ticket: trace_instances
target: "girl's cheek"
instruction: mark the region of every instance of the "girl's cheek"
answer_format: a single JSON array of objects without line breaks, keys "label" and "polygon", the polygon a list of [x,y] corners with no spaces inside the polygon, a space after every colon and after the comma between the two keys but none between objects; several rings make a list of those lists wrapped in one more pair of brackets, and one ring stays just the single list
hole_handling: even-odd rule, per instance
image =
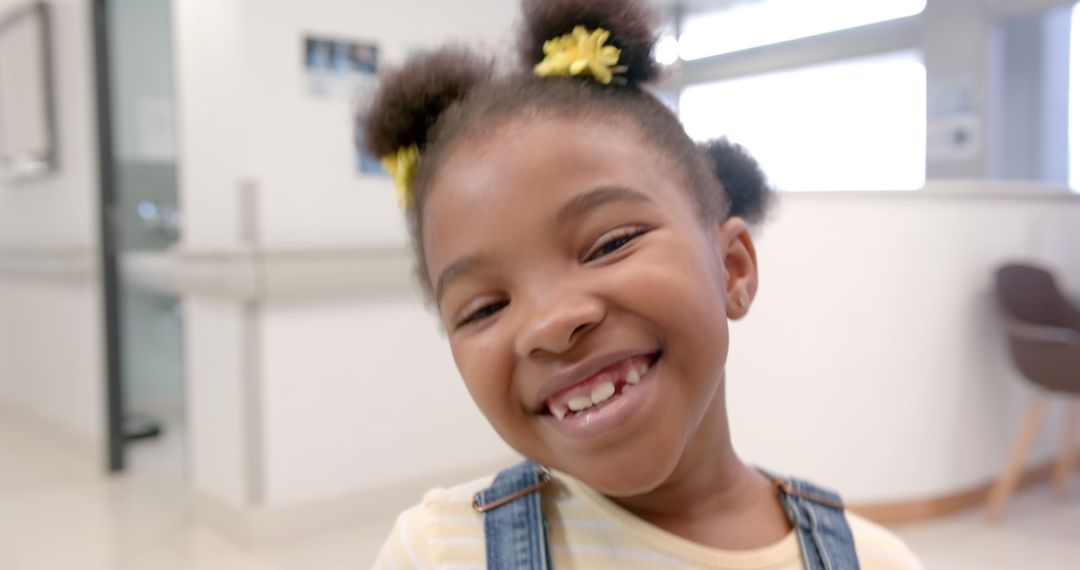
[{"label": "girl's cheek", "polygon": [[487,415],[498,411],[491,409],[496,403],[505,400],[502,396],[508,388],[510,376],[506,368],[505,357],[494,353],[486,345],[471,342],[468,346],[454,347],[452,351],[467,389],[481,407],[483,412]]}]

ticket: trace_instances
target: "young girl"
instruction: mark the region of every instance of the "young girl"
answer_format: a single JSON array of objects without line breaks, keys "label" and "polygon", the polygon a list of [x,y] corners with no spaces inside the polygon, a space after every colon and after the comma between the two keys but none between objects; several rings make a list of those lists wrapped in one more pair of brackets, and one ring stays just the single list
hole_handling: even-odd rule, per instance
[{"label": "young girl", "polygon": [[838,496],[798,480],[780,478],[742,463],[731,445],[724,390],[729,320],[746,316],[757,289],[757,258],[747,224],[762,220],[772,197],[755,162],[738,147],[722,142],[695,146],[670,110],[642,87],[658,75],[651,53],[655,37],[654,18],[644,5],[630,0],[524,0],[523,70],[499,75],[491,63],[460,49],[447,49],[414,59],[386,79],[371,109],[367,147],[384,161],[398,182],[410,226],[420,277],[446,329],[454,358],[473,400],[503,439],[529,460],[489,479],[429,493],[421,504],[403,513],[375,564],[379,568],[697,568],[782,569],[919,568],[911,552],[888,532],[844,510]]}]

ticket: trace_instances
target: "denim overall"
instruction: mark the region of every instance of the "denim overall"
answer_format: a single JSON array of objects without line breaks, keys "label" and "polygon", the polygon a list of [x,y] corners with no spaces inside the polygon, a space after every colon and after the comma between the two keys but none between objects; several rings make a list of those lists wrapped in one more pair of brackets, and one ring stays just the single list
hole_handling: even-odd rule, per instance
[{"label": "denim overall", "polygon": [[[550,476],[545,469],[530,461],[526,461],[497,475],[492,486],[474,496],[473,507],[484,514],[487,568],[494,570],[515,570],[519,569],[550,570],[552,566],[548,544],[546,523],[541,510],[540,489],[550,481]],[[859,566],[851,532],[846,520],[841,499],[834,493],[799,480],[780,478],[763,471],[779,488],[784,509],[795,530],[806,570],[858,570]]]}]

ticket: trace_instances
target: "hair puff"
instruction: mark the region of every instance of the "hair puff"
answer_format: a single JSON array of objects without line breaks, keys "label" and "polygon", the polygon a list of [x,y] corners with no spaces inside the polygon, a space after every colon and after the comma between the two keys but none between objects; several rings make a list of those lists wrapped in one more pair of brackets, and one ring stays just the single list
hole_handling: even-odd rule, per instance
[{"label": "hair puff", "polygon": [[724,187],[730,206],[729,216],[738,216],[751,223],[757,223],[763,221],[775,198],[775,193],[767,182],[766,176],[753,156],[742,146],[722,138],[701,143],[699,147],[707,156],[716,176]]},{"label": "hair puff", "polygon": [[367,150],[379,157],[395,152],[400,148],[417,145],[422,151],[427,144],[430,132],[447,109],[464,100],[475,87],[491,79],[493,72],[493,62],[476,55],[467,49],[459,47],[449,47],[412,57],[404,65],[385,74],[380,87],[369,108],[364,145]]},{"label": "hair puff", "polygon": [[589,29],[604,28],[611,33],[609,44],[621,49],[620,65],[626,66],[626,73],[619,74],[632,86],[650,83],[660,77],[660,68],[651,54],[656,43],[659,18],[657,14],[641,0],[522,0],[524,18],[520,50],[523,63],[529,70],[544,59],[543,47],[545,42],[571,32],[577,26],[583,26]]}]

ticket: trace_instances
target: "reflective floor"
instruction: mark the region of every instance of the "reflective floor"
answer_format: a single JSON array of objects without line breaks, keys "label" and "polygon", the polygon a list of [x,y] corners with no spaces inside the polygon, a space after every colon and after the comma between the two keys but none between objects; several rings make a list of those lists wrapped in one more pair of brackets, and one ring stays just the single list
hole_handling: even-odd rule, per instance
[{"label": "reflective floor", "polygon": [[[0,414],[0,567],[5,570],[325,570],[368,568],[388,529],[389,521],[359,522],[332,530],[256,548],[247,547],[212,528],[191,519],[183,492],[182,445],[174,425],[161,440],[141,443],[133,452],[131,474],[112,480],[88,471],[54,443],[27,435]],[[1080,569],[1080,481],[1078,477],[1072,498],[1064,502],[1053,499],[1048,484],[1018,495],[1008,508],[1003,522],[995,525],[987,524],[976,510],[945,519],[896,528],[931,569]]]}]

